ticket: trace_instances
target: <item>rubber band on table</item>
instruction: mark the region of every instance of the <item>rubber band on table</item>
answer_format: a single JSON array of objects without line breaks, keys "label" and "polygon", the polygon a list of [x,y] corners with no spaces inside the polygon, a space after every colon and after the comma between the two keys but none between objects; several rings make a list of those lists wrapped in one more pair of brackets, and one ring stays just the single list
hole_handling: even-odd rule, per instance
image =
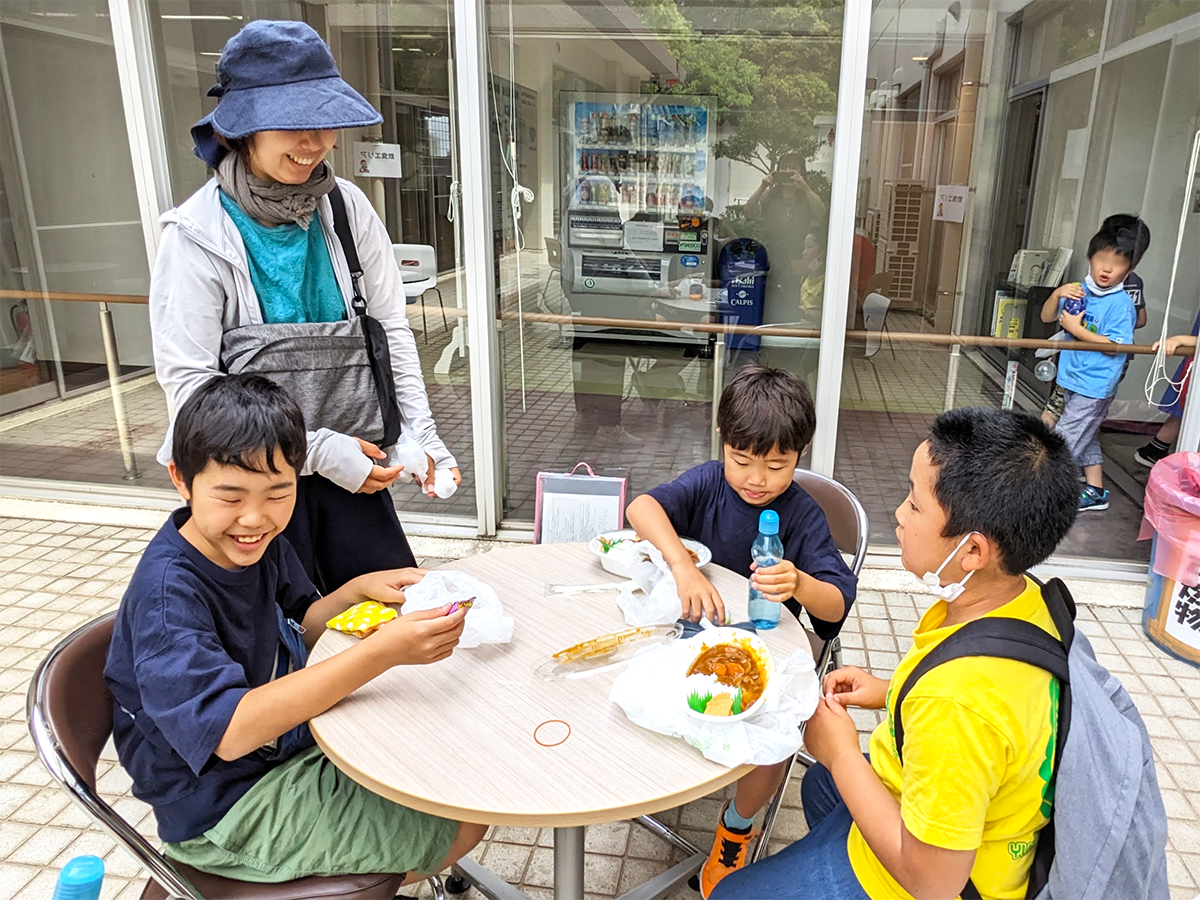
[{"label": "rubber band on table", "polygon": [[[543,722],[536,726],[533,733],[534,740],[540,747],[551,748],[559,746],[567,741],[571,735],[572,731],[570,724],[564,720],[558,719],[551,719]],[[560,724],[566,728],[566,733],[561,740],[551,743],[542,741],[538,736],[539,731],[546,726],[554,724]]]}]

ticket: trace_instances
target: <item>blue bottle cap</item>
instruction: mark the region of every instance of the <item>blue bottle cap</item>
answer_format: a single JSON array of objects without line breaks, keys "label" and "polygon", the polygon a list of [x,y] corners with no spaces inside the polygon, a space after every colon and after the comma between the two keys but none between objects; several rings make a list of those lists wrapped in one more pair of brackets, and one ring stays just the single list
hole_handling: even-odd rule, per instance
[{"label": "blue bottle cap", "polygon": [[95,900],[99,897],[104,873],[104,865],[102,859],[93,855],[75,857],[68,862],[61,871],[53,895],[53,900]]},{"label": "blue bottle cap", "polygon": [[100,857],[93,855],[87,855],[72,858],[60,872],[60,881],[70,884],[78,884],[87,883],[102,878],[104,874],[104,864]]},{"label": "blue bottle cap", "polygon": [[765,510],[760,514],[759,529],[760,534],[771,535],[777,535],[779,531],[779,517],[777,512],[773,510]]}]

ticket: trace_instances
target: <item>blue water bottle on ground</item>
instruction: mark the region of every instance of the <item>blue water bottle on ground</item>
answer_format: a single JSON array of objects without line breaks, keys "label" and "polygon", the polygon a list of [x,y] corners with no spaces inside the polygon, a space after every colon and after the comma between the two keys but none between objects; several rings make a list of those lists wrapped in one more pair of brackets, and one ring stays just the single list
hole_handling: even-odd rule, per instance
[{"label": "blue water bottle on ground", "polygon": [[104,862],[98,856],[88,855],[72,858],[61,871],[53,895],[53,900],[99,900],[104,872]]},{"label": "blue water bottle on ground", "polygon": [[[783,558],[783,544],[778,536],[779,526],[779,518],[777,512],[765,509],[760,515],[759,526],[759,534],[751,547],[751,555],[759,570],[778,564]],[[749,591],[748,608],[748,615],[756,629],[765,630],[775,628],[779,620],[782,604],[767,599],[752,584]]]}]

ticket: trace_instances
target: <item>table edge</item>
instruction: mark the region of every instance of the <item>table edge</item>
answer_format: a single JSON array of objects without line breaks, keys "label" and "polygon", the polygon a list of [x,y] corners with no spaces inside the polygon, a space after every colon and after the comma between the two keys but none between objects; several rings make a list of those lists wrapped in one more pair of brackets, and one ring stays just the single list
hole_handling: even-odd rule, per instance
[{"label": "table edge", "polygon": [[362,787],[407,808],[456,821],[485,825],[503,825],[533,827],[568,827],[601,824],[631,819],[677,807],[705,797],[735,782],[755,768],[750,764],[729,769],[713,779],[688,789],[639,803],[615,805],[607,808],[567,814],[543,813],[520,813],[469,809],[437,802],[424,797],[404,793],[374,779],[334,752],[323,739],[315,725],[310,725],[311,732],[318,746],[337,768]]}]

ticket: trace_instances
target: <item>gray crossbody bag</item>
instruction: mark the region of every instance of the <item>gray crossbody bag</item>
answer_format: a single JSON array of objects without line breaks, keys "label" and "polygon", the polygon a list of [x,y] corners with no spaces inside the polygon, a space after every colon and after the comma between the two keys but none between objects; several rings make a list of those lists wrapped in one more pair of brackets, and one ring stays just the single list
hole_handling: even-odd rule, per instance
[{"label": "gray crossbody bag", "polygon": [[262,324],[244,326],[226,331],[221,339],[220,366],[226,374],[259,373],[280,385],[300,405],[308,430],[323,428],[364,439],[384,449],[395,444],[402,430],[386,332],[378,320],[367,314],[367,305],[360,288],[362,272],[341,191],[336,185],[329,194],[336,232],[351,272],[353,317],[338,322]]}]

